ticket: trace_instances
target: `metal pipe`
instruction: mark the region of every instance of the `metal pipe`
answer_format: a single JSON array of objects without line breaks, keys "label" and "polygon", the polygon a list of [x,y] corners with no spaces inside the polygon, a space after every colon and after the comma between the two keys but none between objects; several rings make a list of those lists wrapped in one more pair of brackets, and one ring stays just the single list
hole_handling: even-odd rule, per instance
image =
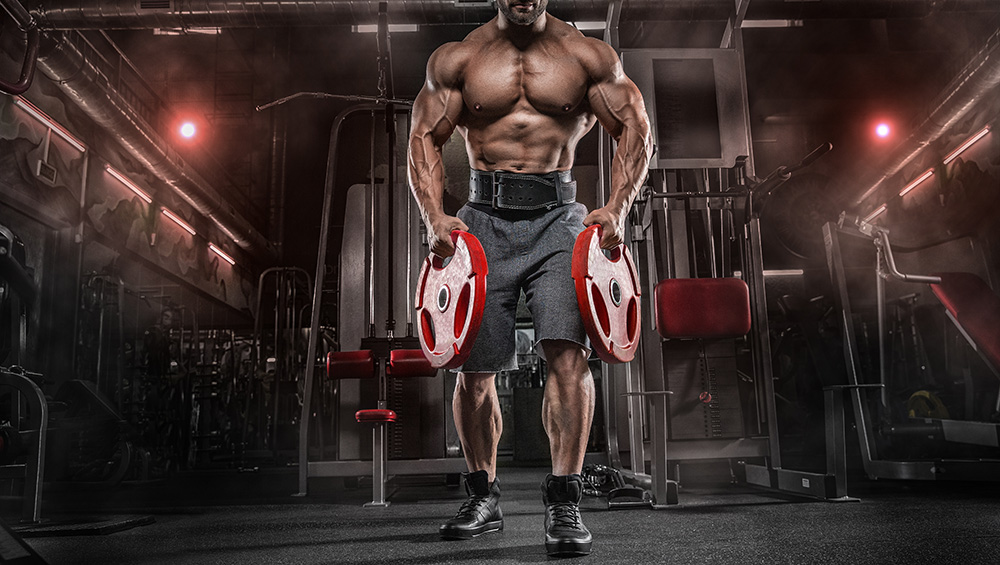
[{"label": "metal pipe", "polygon": [[378,202],[378,195],[376,191],[375,170],[375,138],[376,134],[375,125],[375,110],[371,114],[369,179],[370,183],[369,193],[371,205],[369,211],[369,247],[367,255],[368,267],[368,291],[369,313],[369,337],[375,337],[376,333],[375,318],[376,312],[375,299],[375,262],[377,254],[376,210]]},{"label": "metal pipe", "polygon": [[[52,0],[37,8],[36,13],[41,24],[48,29],[151,29],[155,28],[242,27],[249,28],[375,24],[378,16],[378,0],[284,0],[262,1],[218,0],[174,0],[166,10],[140,1],[124,3],[117,0]],[[995,0],[965,0],[961,2],[941,2],[937,0],[827,0],[821,2],[788,2],[784,0],[753,0],[746,10],[746,19],[775,19],[854,18],[867,19],[927,17],[942,11],[975,12],[995,11]],[[494,17],[497,10],[484,2],[465,7],[453,0],[406,0],[389,2],[388,15],[393,24],[481,24]],[[621,16],[626,21],[662,20],[729,20],[736,6],[733,0],[630,0],[622,3]],[[608,7],[621,0],[550,0],[548,11],[558,18],[570,21],[604,20],[608,14]]]},{"label": "metal pipe", "polygon": [[139,117],[93,64],[81,52],[66,34],[45,34],[38,60],[38,66],[58,85],[60,89],[92,119],[118,140],[122,147],[200,213],[215,224],[223,233],[243,248],[271,259],[275,254],[273,245],[220,195],[207,181],[183,162],[180,158],[143,118]]},{"label": "metal pipe", "polygon": [[[32,83],[37,62],[40,38],[39,30],[35,27],[30,27],[27,31],[25,50],[24,56],[20,73],[16,82],[8,82],[0,79],[0,92],[10,95],[17,95],[25,93]],[[6,1],[4,5],[6,8]]]},{"label": "metal pipe", "polygon": [[29,12],[16,0],[0,0],[0,5],[4,10],[18,25],[20,29],[25,31],[36,27],[37,24]]},{"label": "metal pipe", "polygon": [[886,274],[897,280],[904,282],[908,282],[934,284],[941,284],[941,278],[937,276],[918,275],[906,274],[902,273],[897,269],[891,249],[888,237],[888,233],[884,230],[880,229],[876,231],[878,238],[875,243],[884,251]]},{"label": "metal pipe", "polygon": [[880,397],[883,411],[888,407],[888,395],[887,388],[888,384],[887,371],[888,364],[887,353],[888,349],[885,319],[886,315],[885,282],[881,268],[884,253],[882,247],[878,245],[876,256],[876,271],[875,275],[876,285],[877,325],[879,348],[879,376],[880,382],[883,386]]}]

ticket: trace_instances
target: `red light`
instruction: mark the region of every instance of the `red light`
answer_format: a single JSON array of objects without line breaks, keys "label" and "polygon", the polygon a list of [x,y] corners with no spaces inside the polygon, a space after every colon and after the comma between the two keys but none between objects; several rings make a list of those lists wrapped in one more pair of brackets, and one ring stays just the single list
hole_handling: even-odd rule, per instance
[{"label": "red light", "polygon": [[195,136],[197,131],[195,125],[190,122],[186,122],[181,125],[179,132],[182,136],[189,139]]},{"label": "red light", "polygon": [[889,125],[885,123],[881,123],[876,126],[875,131],[876,135],[881,138],[887,138],[891,132],[891,129]]}]

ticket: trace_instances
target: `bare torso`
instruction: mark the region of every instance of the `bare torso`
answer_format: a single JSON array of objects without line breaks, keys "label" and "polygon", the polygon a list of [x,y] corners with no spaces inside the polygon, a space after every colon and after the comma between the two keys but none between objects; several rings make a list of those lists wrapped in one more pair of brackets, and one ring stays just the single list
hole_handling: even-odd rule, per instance
[{"label": "bare torso", "polygon": [[586,57],[588,40],[568,24],[550,17],[544,33],[523,45],[518,45],[489,25],[479,29],[454,47],[464,107],[456,127],[466,140],[471,167],[483,170],[503,170],[538,173],[570,169],[573,164],[576,145],[596,121],[585,98],[592,79],[580,56]]}]

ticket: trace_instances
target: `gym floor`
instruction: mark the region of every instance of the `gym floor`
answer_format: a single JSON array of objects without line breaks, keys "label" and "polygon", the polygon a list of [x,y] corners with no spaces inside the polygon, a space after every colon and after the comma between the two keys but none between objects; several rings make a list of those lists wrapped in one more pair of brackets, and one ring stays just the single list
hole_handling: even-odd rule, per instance
[{"label": "gym floor", "polygon": [[[518,563],[547,561],[542,538],[543,509],[539,490],[546,468],[503,467],[499,470],[506,530],[467,541],[440,541],[436,526],[455,512],[465,496],[462,490],[429,477],[419,483],[397,484],[388,508],[363,508],[371,494],[367,486],[347,490],[339,479],[313,482],[309,497],[294,497],[297,478],[294,468],[266,469],[251,473],[220,471],[178,475],[167,482],[123,485],[109,491],[49,491],[44,498],[43,517],[49,524],[79,524],[107,519],[152,516],[152,523],[105,535],[28,537],[24,540],[50,565],[77,564],[351,564]],[[604,499],[584,497],[584,520],[595,536],[594,553],[576,560],[605,563],[820,564],[1000,564],[1000,488],[993,485],[853,482],[849,487],[861,502],[831,503],[803,500],[743,486],[726,484],[682,485],[679,505],[665,510],[631,509],[607,511]],[[7,524],[16,525],[16,519],[7,512]]]}]

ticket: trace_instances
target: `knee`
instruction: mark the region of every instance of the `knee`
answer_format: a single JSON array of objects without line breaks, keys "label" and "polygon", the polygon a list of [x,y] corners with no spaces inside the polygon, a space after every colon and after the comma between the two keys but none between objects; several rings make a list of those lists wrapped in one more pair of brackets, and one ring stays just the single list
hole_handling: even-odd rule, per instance
[{"label": "knee", "polygon": [[587,350],[578,344],[566,341],[552,341],[543,344],[549,374],[563,380],[576,380],[590,378]]},{"label": "knee", "polygon": [[495,374],[475,373],[459,373],[456,382],[456,396],[460,396],[468,398],[481,398],[492,393],[495,388]]}]

